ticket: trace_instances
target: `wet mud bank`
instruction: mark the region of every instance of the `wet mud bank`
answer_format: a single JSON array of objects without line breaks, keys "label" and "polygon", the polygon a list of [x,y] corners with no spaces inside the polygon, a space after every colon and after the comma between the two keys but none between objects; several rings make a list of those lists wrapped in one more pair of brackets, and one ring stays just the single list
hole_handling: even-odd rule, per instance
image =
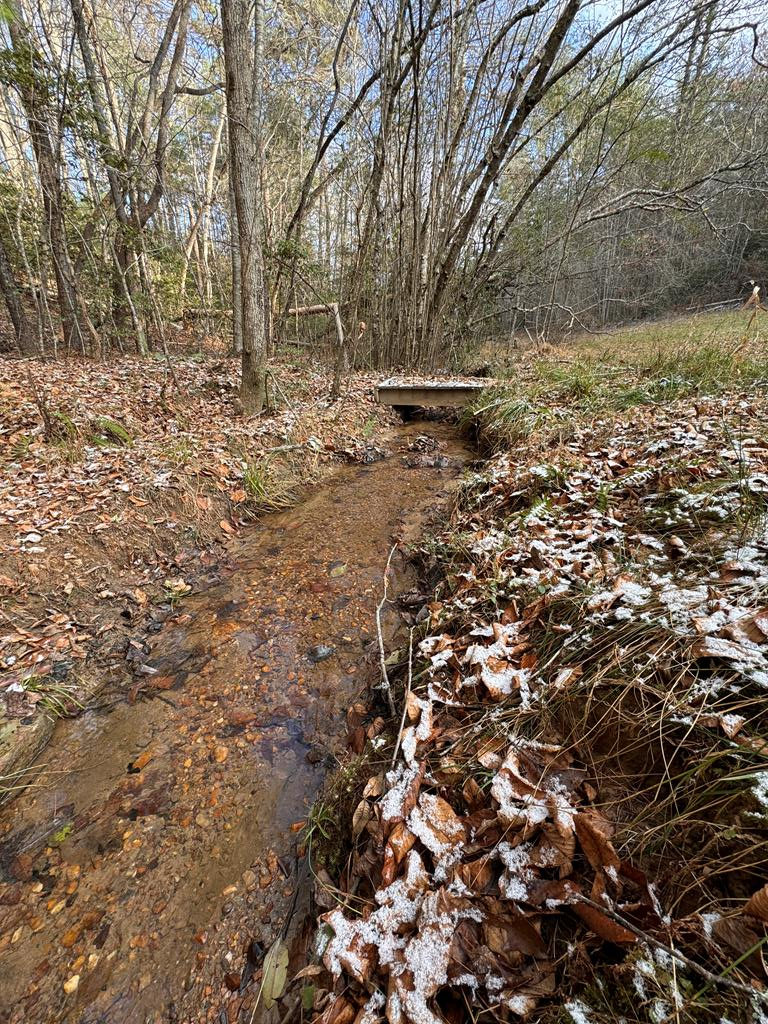
[{"label": "wet mud bank", "polygon": [[[454,482],[471,455],[452,424],[408,422],[391,439],[392,457],[366,466],[345,467],[297,509],[262,519],[233,549],[234,571],[184,603],[182,615],[154,639],[148,664],[155,672],[132,704],[120,693],[112,704],[59,723],[30,789],[0,812],[0,1019],[10,1024],[46,1022],[250,1021],[263,952],[290,924],[301,882],[296,854],[307,813],[327,770],[346,745],[346,713],[356,694],[379,679],[375,608],[381,596],[383,568],[394,539],[417,539],[430,516],[449,502]],[[398,617],[390,608],[382,622],[387,643],[397,644]],[[405,590],[412,582],[407,564],[395,557],[396,587]],[[419,448],[420,434],[435,439]]]}]

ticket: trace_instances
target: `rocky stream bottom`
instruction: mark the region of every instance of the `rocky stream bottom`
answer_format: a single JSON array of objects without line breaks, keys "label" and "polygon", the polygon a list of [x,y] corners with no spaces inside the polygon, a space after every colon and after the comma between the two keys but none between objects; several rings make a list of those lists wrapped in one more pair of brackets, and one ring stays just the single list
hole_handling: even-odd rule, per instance
[{"label": "rocky stream bottom", "polygon": [[[28,789],[0,812],[0,1020],[12,1024],[258,1021],[258,979],[265,950],[283,933],[295,952],[302,946],[297,937],[307,925],[305,867],[300,857],[303,826],[324,775],[346,744],[347,712],[356,695],[379,679],[375,610],[382,593],[384,567],[395,539],[417,539],[432,511],[448,501],[452,484],[470,455],[451,424],[410,422],[396,433],[391,457],[366,466],[345,467],[300,506],[290,512],[265,517],[244,536],[232,558],[236,568],[184,602],[181,616],[155,637],[147,667],[158,670],[132,703],[127,692],[101,693],[98,706],[59,723]],[[407,450],[424,433],[440,442],[439,456],[418,456]],[[398,617],[389,605],[382,619],[386,645],[397,643]],[[411,586],[410,568],[397,556],[393,561],[396,590]]]}]

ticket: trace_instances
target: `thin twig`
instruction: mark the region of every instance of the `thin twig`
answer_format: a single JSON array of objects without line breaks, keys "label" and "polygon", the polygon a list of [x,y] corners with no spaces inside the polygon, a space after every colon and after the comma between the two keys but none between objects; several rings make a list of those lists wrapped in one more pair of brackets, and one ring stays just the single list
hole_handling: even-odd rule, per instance
[{"label": "thin twig", "polygon": [[392,558],[397,547],[396,543],[391,549],[385,566],[383,582],[383,596],[376,610],[376,622],[382,677],[381,688],[386,692],[392,718],[396,719],[396,712],[386,665],[386,659],[381,620],[381,613],[388,599],[387,593],[388,589],[388,576]]},{"label": "thin twig", "polygon": [[270,368],[267,372],[267,376],[272,379],[275,389],[281,396],[287,405],[290,412],[295,414],[296,412],[295,407],[283,389],[275,372]]},{"label": "thin twig", "polygon": [[413,637],[414,629],[412,626],[409,632],[409,642],[408,673],[406,691],[404,696],[403,709],[397,739],[390,767],[394,768],[399,750],[401,742],[404,727],[408,704],[408,700],[411,690],[413,678]]},{"label": "thin twig", "polygon": [[574,894],[577,900],[599,911],[633,934],[649,944],[663,951],[703,977],[713,984],[721,985],[732,989],[750,997],[764,1000],[768,999],[768,994],[758,991],[752,987],[732,980],[722,975],[715,974],[682,953],[674,947],[666,944],[640,929],[614,910],[581,894]]}]

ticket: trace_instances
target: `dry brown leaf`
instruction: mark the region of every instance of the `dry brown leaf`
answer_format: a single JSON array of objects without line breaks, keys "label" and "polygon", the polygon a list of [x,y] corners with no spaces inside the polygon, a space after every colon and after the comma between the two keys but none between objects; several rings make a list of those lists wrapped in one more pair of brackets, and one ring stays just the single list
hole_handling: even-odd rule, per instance
[{"label": "dry brown leaf", "polygon": [[634,934],[617,923],[601,911],[582,902],[578,901],[573,904],[573,909],[592,932],[607,941],[620,945],[633,944],[637,942],[637,938]]},{"label": "dry brown leaf", "polygon": [[500,954],[516,951],[533,956],[545,956],[546,946],[533,922],[536,919],[527,916],[506,901],[488,900],[482,927],[485,943],[492,952]]},{"label": "dry brown leaf", "polygon": [[460,863],[454,870],[455,876],[459,878],[467,888],[476,893],[488,892],[496,887],[496,875],[490,857],[486,855],[474,861]]},{"label": "dry brown leaf", "polygon": [[583,670],[581,666],[568,666],[560,669],[553,681],[552,685],[555,690],[562,690],[567,688],[581,677]]},{"label": "dry brown leaf", "polygon": [[348,1000],[344,995],[339,995],[327,1006],[321,1015],[317,1020],[317,1024],[353,1024],[358,1013],[358,1009],[357,1005]]},{"label": "dry brown leaf", "polygon": [[408,829],[404,822],[399,822],[393,829],[388,838],[388,846],[391,847],[396,864],[400,864],[415,842],[415,837],[412,832]]},{"label": "dry brown leaf", "polygon": [[414,722],[420,718],[421,714],[421,701],[414,693],[409,691],[406,697],[406,711],[409,721]]},{"label": "dry brown leaf", "polygon": [[758,977],[765,978],[764,960],[758,945],[764,937],[764,927],[757,924],[758,919],[741,915],[720,918],[711,923],[711,936],[717,946],[724,947],[734,955],[734,959],[742,957],[741,964]]},{"label": "dry brown leaf", "polygon": [[727,737],[733,739],[740,732],[747,720],[743,716],[735,715],[712,715],[704,715],[698,716],[695,720],[695,724],[709,728],[721,728]]},{"label": "dry brown leaf", "polygon": [[374,799],[380,796],[383,791],[383,777],[380,775],[369,778],[363,791],[363,797],[367,799]]},{"label": "dry brown leaf", "polygon": [[588,810],[575,815],[574,821],[577,837],[582,850],[593,870],[603,872],[607,870],[613,881],[618,881],[618,873],[621,863],[614,847],[609,838],[611,830],[608,822],[593,810]]},{"label": "dry brown leaf", "polygon": [[370,803],[365,799],[361,799],[356,808],[353,814],[352,823],[352,835],[354,839],[363,831],[370,820],[372,815],[372,809]]},{"label": "dry brown leaf", "polygon": [[483,806],[484,799],[482,791],[476,780],[470,776],[465,782],[462,791],[463,798],[468,807],[472,810]]},{"label": "dry brown leaf", "polygon": [[447,801],[436,795],[428,793],[421,793],[417,808],[414,812],[414,817],[418,817],[420,826],[417,830],[419,837],[433,853],[439,853],[456,846],[465,840],[466,836],[464,824]]},{"label": "dry brown leaf", "polygon": [[323,973],[325,969],[324,967],[318,964],[310,964],[298,971],[298,972],[294,977],[294,981],[307,977],[315,977]]},{"label": "dry brown leaf", "polygon": [[759,890],[753,894],[743,908],[743,913],[759,919],[765,923],[768,923],[768,883]]},{"label": "dry brown leaf", "polygon": [[506,746],[506,740],[502,737],[491,737],[483,742],[479,747],[476,754],[477,759],[482,766],[489,770],[496,770],[502,765],[502,757],[501,752]]},{"label": "dry brown leaf", "polygon": [[576,839],[573,833],[569,831],[565,833],[551,825],[545,824],[541,830],[541,837],[532,851],[530,857],[530,863],[535,866],[557,868],[561,868],[561,876],[567,868],[568,872],[572,867],[576,843]]}]

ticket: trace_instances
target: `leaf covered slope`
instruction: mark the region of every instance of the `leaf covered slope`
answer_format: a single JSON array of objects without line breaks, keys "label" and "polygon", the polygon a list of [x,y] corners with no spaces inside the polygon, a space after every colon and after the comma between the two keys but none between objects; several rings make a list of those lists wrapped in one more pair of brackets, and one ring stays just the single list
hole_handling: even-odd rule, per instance
[{"label": "leaf covered slope", "polygon": [[[519,431],[465,486],[451,525],[421,551],[425,577],[437,582],[406,693],[404,723],[394,760],[368,788],[369,819],[339,880],[339,905],[324,915],[319,939],[322,960],[337,984],[319,1019],[435,1024],[439,1021],[529,1019],[587,1024],[616,1021],[764,1021],[768,1013],[762,951],[765,940],[768,797],[768,542],[764,516],[768,491],[768,405],[759,387],[748,392],[596,414],[562,404]],[[500,407],[520,400],[502,392],[491,400],[497,421]]]}]

